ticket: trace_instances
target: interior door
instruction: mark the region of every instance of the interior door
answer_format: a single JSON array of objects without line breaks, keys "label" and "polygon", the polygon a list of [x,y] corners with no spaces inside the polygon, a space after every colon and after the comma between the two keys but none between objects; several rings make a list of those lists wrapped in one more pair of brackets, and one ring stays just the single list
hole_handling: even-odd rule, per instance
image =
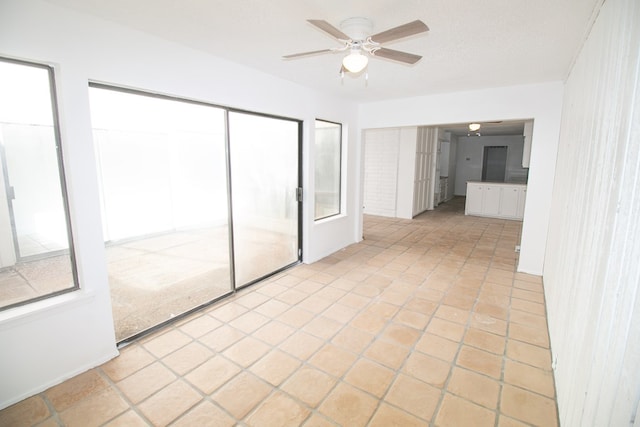
[{"label": "interior door", "polygon": [[297,197],[300,180],[299,158],[300,142],[300,121],[232,111],[229,115],[229,135],[235,281],[236,287],[243,287],[301,260],[300,229],[300,204]]}]

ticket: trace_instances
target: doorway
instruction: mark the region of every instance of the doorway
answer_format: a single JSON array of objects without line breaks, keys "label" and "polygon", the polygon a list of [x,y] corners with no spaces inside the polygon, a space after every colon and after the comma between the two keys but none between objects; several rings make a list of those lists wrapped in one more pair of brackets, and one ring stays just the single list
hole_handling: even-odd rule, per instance
[{"label": "doorway", "polygon": [[484,150],[482,172],[482,181],[497,182],[505,182],[505,177],[507,158],[507,146],[485,146]]}]

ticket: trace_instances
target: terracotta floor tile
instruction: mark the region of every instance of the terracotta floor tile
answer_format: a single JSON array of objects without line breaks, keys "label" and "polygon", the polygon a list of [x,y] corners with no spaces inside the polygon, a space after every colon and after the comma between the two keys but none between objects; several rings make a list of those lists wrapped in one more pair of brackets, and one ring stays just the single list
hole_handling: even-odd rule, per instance
[{"label": "terracotta floor tile", "polygon": [[255,308],[269,300],[268,296],[262,293],[257,292],[257,289],[249,291],[247,293],[248,289],[244,289],[239,294],[238,292],[236,302],[241,305],[249,309],[255,309]]},{"label": "terracotta floor tile", "polygon": [[209,309],[209,314],[221,321],[225,323],[230,321],[247,312],[248,308],[245,307],[232,301],[227,303],[222,303],[219,305],[216,304]]},{"label": "terracotta floor tile", "polygon": [[413,328],[404,325],[393,323],[389,323],[381,334],[381,338],[390,342],[408,347],[412,347],[421,335],[419,331]]},{"label": "terracotta floor tile", "polygon": [[239,316],[233,320],[227,323],[231,326],[247,334],[249,334],[268,322],[269,322],[269,318],[253,311],[250,311]]},{"label": "terracotta floor tile", "polygon": [[132,410],[130,410],[118,416],[114,419],[103,426],[105,427],[147,427],[148,423],[142,417]]},{"label": "terracotta floor tile", "polygon": [[336,334],[331,341],[335,345],[351,352],[358,354],[362,352],[373,340],[374,336],[351,326],[347,326]]},{"label": "terracotta floor tile", "polygon": [[325,343],[320,339],[316,337],[299,330],[278,346],[278,348],[299,359],[304,360],[308,359],[313,354]]},{"label": "terracotta floor tile", "polygon": [[171,330],[161,335],[152,337],[143,344],[143,347],[156,357],[162,357],[176,350],[190,342],[193,339],[179,330]]},{"label": "terracotta floor tile", "polygon": [[46,404],[41,395],[37,395],[21,401],[0,411],[0,425],[5,426],[35,425],[50,416],[50,412]]},{"label": "terracotta floor tile", "polygon": [[146,367],[116,384],[117,386],[129,400],[137,404],[149,396],[172,382],[176,379],[176,375],[174,374],[159,361]]},{"label": "terracotta floor tile", "polygon": [[108,388],[100,392],[90,395],[85,399],[75,404],[59,414],[61,420],[65,426],[70,427],[78,426],[85,427],[98,426],[106,422],[129,409],[129,406],[113,388]]},{"label": "terracotta floor tile", "polygon": [[514,340],[508,340],[506,355],[511,359],[537,367],[544,370],[551,371],[551,359],[549,350],[541,347]]},{"label": "terracotta floor tile", "polygon": [[384,328],[388,321],[383,317],[369,313],[363,312],[354,318],[350,323],[350,325],[362,330],[371,334],[376,335]]},{"label": "terracotta floor tile", "polygon": [[210,394],[235,375],[240,372],[240,368],[222,356],[217,355],[183,377],[189,382],[205,394]]},{"label": "terracotta floor tile", "polygon": [[543,304],[537,302],[533,302],[521,299],[516,298],[512,298],[511,304],[511,308],[514,309],[523,311],[542,316],[546,315],[545,314],[545,308]]},{"label": "terracotta floor tile", "polygon": [[377,400],[351,386],[340,382],[319,407],[319,411],[344,426],[362,426],[366,425],[377,406]]},{"label": "terracotta floor tile", "polygon": [[483,330],[497,335],[506,336],[507,332],[507,322],[503,320],[484,314],[477,313],[473,313],[470,320],[469,325],[474,328]]},{"label": "terracotta floor tile", "polygon": [[514,287],[512,294],[512,298],[515,298],[541,304],[544,304],[544,294],[540,292],[531,291]]},{"label": "terracotta floor tile", "polygon": [[262,342],[252,337],[245,337],[225,350],[223,353],[228,359],[246,368],[253,363],[270,350],[270,347]]},{"label": "terracotta floor tile", "polygon": [[457,365],[458,365],[479,373],[490,376],[496,379],[500,379],[502,370],[502,357],[488,352],[464,345],[463,346],[458,354]]},{"label": "terracotta floor tile", "polygon": [[215,355],[209,348],[197,342],[192,342],[162,359],[163,363],[176,373],[182,376]]},{"label": "terracotta floor tile", "polygon": [[56,411],[62,411],[68,408],[77,402],[92,394],[103,390],[109,386],[106,380],[101,377],[97,370],[92,369],[73,378],[63,383],[48,389],[44,394],[54,407]]},{"label": "terracotta floor tile", "polygon": [[299,308],[294,306],[285,312],[278,316],[278,320],[291,326],[295,328],[300,328],[311,320],[314,316],[314,314],[308,311]]},{"label": "terracotta floor tile", "polygon": [[422,427],[426,425],[426,421],[413,416],[405,412],[390,405],[382,403],[367,426],[372,427]]},{"label": "terracotta floor tile", "polygon": [[546,330],[547,326],[546,318],[544,316],[533,314],[526,312],[514,309],[512,309],[510,313],[510,322],[521,324],[526,326],[538,328]]},{"label": "terracotta floor tile", "polygon": [[537,328],[533,328],[514,323],[510,325],[509,332],[509,338],[546,348],[549,348],[549,341],[547,329]]},{"label": "terracotta floor tile", "polygon": [[498,427],[529,427],[530,425],[505,416],[500,414],[498,423]]},{"label": "terracotta floor tile", "polygon": [[437,387],[442,388],[448,377],[451,368],[450,364],[438,359],[416,352],[411,354],[404,365],[403,372]]},{"label": "terracotta floor tile", "polygon": [[450,427],[468,426],[481,427],[494,427],[496,414],[492,411],[450,394],[445,394],[443,401],[435,420],[435,426]]},{"label": "terracotta floor tile", "polygon": [[165,426],[180,416],[200,401],[201,397],[194,389],[184,382],[179,380],[164,388],[138,406],[141,412],[156,426]]},{"label": "terracotta floor tile", "polygon": [[473,328],[469,328],[466,333],[464,339],[464,343],[470,346],[474,347],[496,354],[501,355],[504,353],[505,345],[505,338],[502,336],[492,334],[488,332]]},{"label": "terracotta floor tile", "polygon": [[459,343],[451,341],[445,338],[428,333],[424,333],[415,345],[415,349],[421,352],[435,357],[441,359],[450,363],[454,360],[459,348]]},{"label": "terracotta floor tile", "polygon": [[540,426],[550,427],[557,426],[557,418],[556,405],[554,400],[510,385],[505,385],[502,390],[501,405],[501,412],[505,415],[524,422]]},{"label": "terracotta floor tile", "polygon": [[308,297],[309,294],[296,289],[289,289],[282,293],[278,294],[275,298],[276,299],[291,305],[297,304],[304,299]]},{"label": "terracotta floor tile", "polygon": [[395,375],[395,372],[378,364],[365,359],[359,359],[345,376],[344,380],[348,383],[379,398],[383,395],[391,383]]},{"label": "terracotta floor tile", "polygon": [[423,330],[429,322],[431,317],[430,315],[406,309],[401,309],[396,315],[393,320],[396,323],[400,323],[418,330]]},{"label": "terracotta floor tile", "polygon": [[400,374],[390,388],[384,400],[424,420],[430,420],[436,408],[441,397],[441,391],[425,383],[407,375]]},{"label": "terracotta floor tile", "polygon": [[280,385],[284,379],[291,375],[301,364],[299,360],[280,350],[273,350],[262,358],[249,368],[252,372],[266,381],[275,386]]},{"label": "terracotta floor tile", "polygon": [[227,325],[224,325],[199,338],[199,342],[205,345],[215,352],[220,352],[227,348],[241,339],[246,335],[237,329]]},{"label": "terracotta floor tile", "polygon": [[151,354],[138,344],[133,344],[120,350],[120,355],[101,366],[102,371],[109,376],[110,379],[114,381],[118,381],[128,376],[156,360]]},{"label": "terracotta floor tile", "polygon": [[520,363],[507,359],[504,368],[504,382],[538,393],[551,398],[555,397],[555,387],[552,372],[544,370],[528,365]]},{"label": "terracotta floor tile", "polygon": [[325,340],[330,338],[336,334],[343,326],[343,324],[331,319],[322,316],[318,316],[310,321],[302,327],[302,330],[310,334],[318,337]]},{"label": "terracotta floor tile", "polygon": [[430,322],[426,329],[426,331],[432,334],[440,336],[448,339],[452,341],[460,341],[464,334],[464,326],[460,325],[460,324],[433,317]]},{"label": "terracotta floor tile", "polygon": [[206,314],[200,316],[181,325],[179,329],[183,332],[189,335],[194,338],[197,338],[207,333],[212,331],[222,325],[220,321]]},{"label": "terracotta floor tile", "polygon": [[300,426],[305,419],[309,416],[310,411],[294,400],[282,393],[275,393],[267,398],[247,420],[248,426],[263,427],[289,427]]},{"label": "terracotta floor tile", "polygon": [[457,367],[453,369],[451,377],[447,385],[447,392],[466,399],[492,410],[496,409],[500,392],[500,386],[499,382],[491,379],[483,375]]},{"label": "terracotta floor tile", "polygon": [[364,240],[314,263],[299,265],[231,296],[123,348],[118,358],[0,412],[0,424],[77,425],[133,426],[152,425],[200,426],[217,425],[334,427],[338,425],[402,426],[427,425],[556,426],[557,419],[542,281],[540,277],[514,272],[519,258],[512,250],[520,239],[521,222],[465,216],[463,199],[457,198],[409,221],[364,215]]},{"label": "terracotta floor tile", "polygon": [[247,414],[272,391],[272,387],[266,384],[258,377],[250,373],[242,372],[233,378],[211,395],[211,399],[233,416],[238,419],[242,419]]},{"label": "terracotta floor tile", "polygon": [[366,312],[383,318],[387,321],[392,319],[396,314],[399,310],[398,305],[391,304],[384,301],[379,300],[369,305],[366,309]]},{"label": "terracotta floor tile", "polygon": [[237,425],[235,420],[222,410],[211,402],[204,401],[192,408],[172,424],[172,427],[191,427],[195,426],[202,427],[231,427]]},{"label": "terracotta floor tile", "polygon": [[295,328],[277,321],[271,321],[252,333],[253,337],[272,345],[277,345],[293,334],[296,330]]},{"label": "terracotta floor tile", "polygon": [[313,356],[309,359],[309,363],[330,374],[336,377],[341,377],[352,365],[357,358],[355,354],[348,352],[328,343]]},{"label": "terracotta floor tile", "polygon": [[465,310],[459,308],[446,305],[440,305],[436,311],[434,315],[439,318],[463,325],[466,324],[470,314],[469,311]]},{"label": "terracotta floor tile", "polygon": [[288,310],[291,306],[290,305],[275,299],[271,299],[264,303],[254,309],[255,312],[266,316],[270,318],[274,318]]},{"label": "terracotta floor tile", "polygon": [[261,294],[269,297],[273,297],[289,289],[288,287],[274,282],[266,282],[262,284],[258,284],[255,291]]},{"label": "terracotta floor tile", "polygon": [[334,320],[340,323],[345,324],[349,322],[358,313],[358,309],[341,304],[335,303],[326,309],[322,314],[323,316]]},{"label": "terracotta floor tile", "polygon": [[329,392],[336,384],[336,379],[321,370],[308,366],[304,366],[293,374],[281,387],[282,390],[313,408],[314,408],[326,397]]},{"label": "terracotta floor tile", "polygon": [[310,296],[304,300],[297,304],[297,307],[304,309],[315,314],[319,314],[332,305],[334,301],[320,296],[319,297],[317,293]]},{"label": "terracotta floor tile", "polygon": [[406,347],[397,345],[386,341],[376,340],[370,345],[364,353],[366,357],[392,369],[398,369],[403,364],[409,353],[410,349]]}]

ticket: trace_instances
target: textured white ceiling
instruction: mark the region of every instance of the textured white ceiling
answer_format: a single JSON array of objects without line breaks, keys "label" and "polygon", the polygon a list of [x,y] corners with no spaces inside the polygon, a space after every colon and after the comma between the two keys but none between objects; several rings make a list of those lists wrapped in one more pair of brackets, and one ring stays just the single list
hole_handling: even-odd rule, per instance
[{"label": "textured white ceiling", "polygon": [[[47,0],[52,3],[95,15],[310,87],[356,101],[362,102],[446,92],[559,80],[564,79],[588,29],[596,7],[603,0],[284,0]],[[422,55],[424,59],[411,66],[376,58],[369,62],[367,85],[363,76],[355,78],[348,75],[341,81],[339,71],[342,55],[335,53],[284,61],[282,55],[340,46],[336,41],[306,22],[307,19],[324,19],[338,28],[342,20],[356,15],[371,19],[375,33],[418,19],[430,26],[430,32],[384,45],[390,48]]]}]

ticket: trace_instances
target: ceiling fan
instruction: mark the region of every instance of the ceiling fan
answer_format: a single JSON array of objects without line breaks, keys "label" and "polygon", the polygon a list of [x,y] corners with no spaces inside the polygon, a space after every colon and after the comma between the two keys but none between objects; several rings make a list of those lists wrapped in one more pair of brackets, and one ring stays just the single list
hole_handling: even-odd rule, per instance
[{"label": "ceiling fan", "polygon": [[[320,54],[347,51],[351,52],[342,61],[341,73],[345,72],[358,73],[367,67],[368,61],[368,56],[379,57],[408,64],[414,64],[422,58],[422,56],[382,47],[383,43],[391,42],[409,36],[429,31],[429,27],[420,20],[416,20],[370,36],[372,26],[371,21],[365,18],[356,17],[348,19],[342,22],[339,29],[324,20],[308,20],[308,22],[332,37],[344,44],[340,47],[299,53],[283,56],[283,59],[291,59]],[[351,36],[344,33],[348,32]]]}]

